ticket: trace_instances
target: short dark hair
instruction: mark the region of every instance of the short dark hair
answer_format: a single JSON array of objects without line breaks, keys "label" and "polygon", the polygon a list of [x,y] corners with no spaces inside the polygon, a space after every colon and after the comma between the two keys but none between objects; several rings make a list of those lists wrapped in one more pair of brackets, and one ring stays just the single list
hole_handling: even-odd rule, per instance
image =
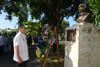
[{"label": "short dark hair", "polygon": [[23,24],[19,24],[18,29],[23,27],[25,25]]}]

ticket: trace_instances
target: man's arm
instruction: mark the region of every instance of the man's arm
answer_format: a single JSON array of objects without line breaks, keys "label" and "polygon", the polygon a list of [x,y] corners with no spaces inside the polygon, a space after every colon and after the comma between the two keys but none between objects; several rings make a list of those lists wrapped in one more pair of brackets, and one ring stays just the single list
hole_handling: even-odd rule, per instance
[{"label": "man's arm", "polygon": [[22,62],[22,60],[20,56],[19,55],[19,46],[16,46],[14,47],[15,53],[18,59],[18,63],[21,64]]}]

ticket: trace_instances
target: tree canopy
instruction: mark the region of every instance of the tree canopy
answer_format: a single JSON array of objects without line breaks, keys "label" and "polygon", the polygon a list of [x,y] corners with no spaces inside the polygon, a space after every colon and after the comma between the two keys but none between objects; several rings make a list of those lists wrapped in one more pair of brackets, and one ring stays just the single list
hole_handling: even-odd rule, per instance
[{"label": "tree canopy", "polygon": [[8,18],[10,21],[12,18],[12,16],[17,16],[19,19],[19,23],[24,22],[22,21],[27,21],[28,19],[28,17],[30,14],[32,19],[36,18],[34,19],[38,19],[43,23],[47,23],[56,25],[58,23],[62,21],[64,17],[67,17],[75,15],[77,11],[78,7],[79,4],[81,0],[0,0],[0,11],[3,10],[3,11],[8,13],[7,19]]},{"label": "tree canopy", "polygon": [[35,35],[35,37],[38,33],[38,29],[40,26],[39,22],[26,21],[26,22],[21,23],[24,24],[26,27],[26,34],[29,35]]},{"label": "tree canopy", "polygon": [[95,16],[95,26],[98,26],[100,22],[100,0],[90,0],[88,1],[89,3],[89,7],[91,11],[92,11],[94,16]]},{"label": "tree canopy", "polygon": [[[45,26],[46,25],[44,25],[39,22],[28,21],[26,22],[21,23],[24,24],[26,28],[26,34],[29,35],[36,35],[34,36],[39,35],[37,36],[41,35],[42,35],[43,30]],[[61,28],[58,29],[58,33],[61,35],[64,35],[65,29],[65,28],[69,26],[69,23],[68,22],[63,20],[59,27]],[[48,30],[51,31],[53,31],[53,29]]]}]

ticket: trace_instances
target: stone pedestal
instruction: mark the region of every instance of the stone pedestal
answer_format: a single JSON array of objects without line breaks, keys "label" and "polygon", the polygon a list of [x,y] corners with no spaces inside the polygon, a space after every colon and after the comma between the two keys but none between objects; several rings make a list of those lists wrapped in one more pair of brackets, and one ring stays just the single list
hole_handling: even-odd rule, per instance
[{"label": "stone pedestal", "polygon": [[[99,60],[100,54],[100,30],[99,28],[95,28],[92,24],[86,23],[82,25],[78,24],[75,25],[71,27],[66,29],[66,33],[65,38],[66,39],[65,42],[65,58],[64,67],[100,67],[100,58]],[[67,34],[67,30],[71,30],[69,29],[77,29],[76,32],[76,40],[75,42],[67,41],[67,36],[68,38]]]},{"label": "stone pedestal", "polygon": [[[65,42],[65,54],[64,67],[78,67],[78,61],[79,55],[78,57],[79,51],[79,26],[78,25],[74,25],[74,26],[66,29]],[[75,42],[67,41],[67,36],[68,38],[67,33],[68,35],[67,31],[68,30],[73,30],[76,29],[76,35]]]}]

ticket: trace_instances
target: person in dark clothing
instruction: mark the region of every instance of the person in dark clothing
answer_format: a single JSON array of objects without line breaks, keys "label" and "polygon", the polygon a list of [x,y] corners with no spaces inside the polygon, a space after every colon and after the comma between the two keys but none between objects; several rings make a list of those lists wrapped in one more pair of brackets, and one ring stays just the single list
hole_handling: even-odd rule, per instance
[{"label": "person in dark clothing", "polygon": [[54,55],[56,55],[57,47],[56,42],[56,38],[54,38],[53,41],[53,47]]},{"label": "person in dark clothing", "polygon": [[3,34],[2,36],[0,32],[0,57],[3,53],[3,49],[4,47],[3,40]]},{"label": "person in dark clothing", "polygon": [[28,46],[31,46],[32,44],[32,38],[30,34],[27,40]]}]

